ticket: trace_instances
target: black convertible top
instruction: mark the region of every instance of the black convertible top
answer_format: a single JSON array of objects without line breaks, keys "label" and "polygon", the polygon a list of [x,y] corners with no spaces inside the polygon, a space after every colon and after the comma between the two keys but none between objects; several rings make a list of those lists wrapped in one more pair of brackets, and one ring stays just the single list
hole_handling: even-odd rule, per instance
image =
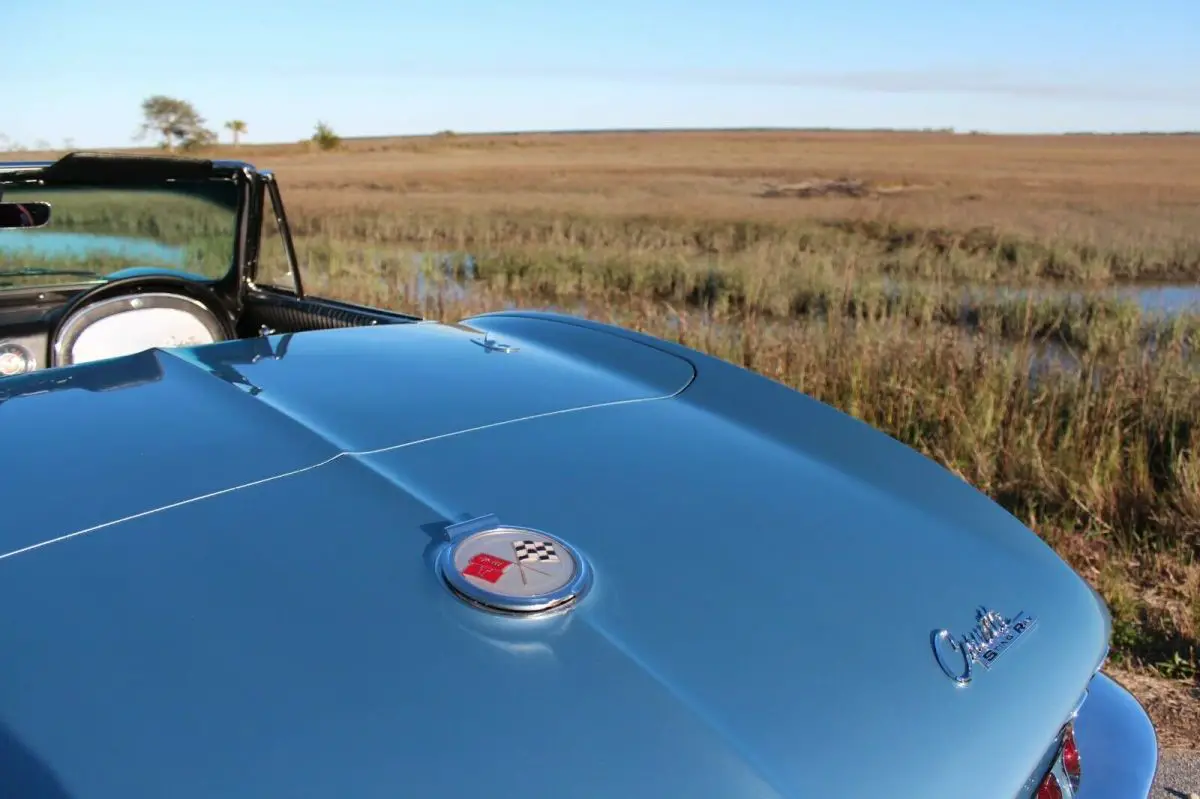
[{"label": "black convertible top", "polygon": [[18,162],[0,163],[0,197],[6,187],[37,190],[122,188],[137,189],[160,187],[164,191],[201,197],[231,209],[238,205],[240,193],[240,178],[257,170],[249,163],[171,156],[85,152],[72,152],[53,162]]},{"label": "black convertible top", "polygon": [[52,162],[24,162],[0,163],[0,180],[38,180],[44,184],[97,185],[131,185],[160,183],[171,180],[197,180],[231,178],[248,170],[255,171],[251,164],[237,161],[218,161],[188,157],[92,152],[71,152]]}]

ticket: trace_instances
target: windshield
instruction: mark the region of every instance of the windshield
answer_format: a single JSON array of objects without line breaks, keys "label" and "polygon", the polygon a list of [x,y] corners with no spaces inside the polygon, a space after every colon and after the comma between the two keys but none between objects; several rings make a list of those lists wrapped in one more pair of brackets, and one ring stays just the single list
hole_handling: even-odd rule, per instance
[{"label": "windshield", "polygon": [[121,270],[136,268],[167,268],[214,280],[222,277],[231,269],[236,236],[238,187],[232,181],[176,182],[148,187],[81,187],[0,183],[3,202],[50,202],[51,216],[44,228],[0,229],[0,290],[70,283],[101,282]]}]

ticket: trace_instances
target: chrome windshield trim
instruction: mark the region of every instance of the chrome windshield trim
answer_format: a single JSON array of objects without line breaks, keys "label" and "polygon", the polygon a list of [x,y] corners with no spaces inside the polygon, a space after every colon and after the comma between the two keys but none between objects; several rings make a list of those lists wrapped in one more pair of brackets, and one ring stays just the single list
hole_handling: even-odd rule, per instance
[{"label": "chrome windshield trim", "polygon": [[8,161],[4,162],[0,162],[0,171],[15,170],[40,169],[48,167],[54,163],[53,161]]}]

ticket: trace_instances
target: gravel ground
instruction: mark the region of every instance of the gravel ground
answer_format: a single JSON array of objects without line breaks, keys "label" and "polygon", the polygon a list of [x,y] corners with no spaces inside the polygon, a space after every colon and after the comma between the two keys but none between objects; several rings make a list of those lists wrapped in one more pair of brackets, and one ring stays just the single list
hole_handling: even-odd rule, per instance
[{"label": "gravel ground", "polygon": [[1191,799],[1192,795],[1200,797],[1200,752],[1181,750],[1163,750],[1160,755],[1158,770],[1153,790],[1150,795],[1151,799]]}]

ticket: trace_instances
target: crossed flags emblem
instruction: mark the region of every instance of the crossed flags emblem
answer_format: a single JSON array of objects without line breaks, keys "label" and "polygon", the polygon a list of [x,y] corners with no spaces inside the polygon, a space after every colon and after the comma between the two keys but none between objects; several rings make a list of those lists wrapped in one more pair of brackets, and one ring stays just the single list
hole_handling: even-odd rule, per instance
[{"label": "crossed flags emblem", "polygon": [[511,542],[514,560],[509,560],[487,553],[480,553],[472,557],[462,574],[475,577],[495,584],[507,571],[511,566],[516,565],[523,583],[528,583],[525,569],[547,576],[551,576],[537,568],[536,564],[559,563],[560,559],[553,544],[548,541],[521,540]]}]

